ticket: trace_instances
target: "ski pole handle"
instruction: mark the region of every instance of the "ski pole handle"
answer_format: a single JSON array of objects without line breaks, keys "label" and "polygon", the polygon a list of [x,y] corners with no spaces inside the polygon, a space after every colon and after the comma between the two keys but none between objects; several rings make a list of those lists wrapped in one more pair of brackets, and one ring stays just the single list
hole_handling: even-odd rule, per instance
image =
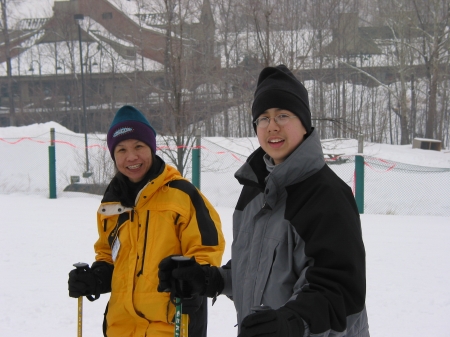
[{"label": "ski pole handle", "polygon": [[83,270],[88,270],[90,269],[89,264],[81,262],[77,262],[79,263],[74,263],[73,266],[77,268],[76,269],[80,271]]},{"label": "ski pole handle", "polygon": [[[179,280],[175,286],[176,295],[175,300],[176,305],[175,324],[175,328],[174,337],[188,337],[188,315],[182,313],[182,302],[180,297],[190,296],[190,287],[183,281]],[[173,256],[171,259],[176,262],[178,268],[191,263],[191,259],[183,256]]]},{"label": "ski pole handle", "polygon": [[[190,285],[185,282],[181,280],[177,280],[177,282],[175,285],[176,296],[182,298],[186,298],[191,296],[190,291],[191,293]],[[190,258],[182,256],[172,256],[171,259],[177,263],[177,268],[179,268],[192,264],[192,260]]]},{"label": "ski pole handle", "polygon": [[[79,271],[89,271],[90,269],[89,264],[81,262],[80,262],[73,264],[77,269]],[[100,297],[100,294],[98,293],[94,295],[96,296],[95,297],[91,295],[85,295],[88,300],[92,302],[96,300]]]},{"label": "ski pole handle", "polygon": [[[77,337],[82,337],[82,333],[83,305],[83,296],[79,296],[81,297],[78,297],[77,319]],[[79,262],[72,265],[79,271],[81,271],[89,269],[89,265],[86,263]]]},{"label": "ski pole handle", "polygon": [[269,306],[263,305],[259,305],[261,306],[255,306],[251,307],[251,311],[255,313],[257,312],[269,310],[273,309]]}]

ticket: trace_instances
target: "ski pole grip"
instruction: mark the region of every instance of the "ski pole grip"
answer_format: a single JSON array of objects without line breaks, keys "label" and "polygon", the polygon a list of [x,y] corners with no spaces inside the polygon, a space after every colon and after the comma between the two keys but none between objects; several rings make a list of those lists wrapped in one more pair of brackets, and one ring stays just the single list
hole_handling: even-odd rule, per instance
[{"label": "ski pole grip", "polygon": [[[77,262],[79,263],[74,263],[73,266],[76,267],[77,271],[89,271],[90,269],[89,264],[81,262]],[[94,301],[99,298],[99,294],[96,294],[95,297],[91,295],[86,295],[86,297],[90,302]]]},{"label": "ski pole grip", "polygon": [[251,307],[251,311],[255,313],[257,312],[269,310],[273,309],[269,306],[263,305],[259,305],[261,306],[255,306]]},{"label": "ski pole grip", "polygon": [[[183,281],[184,280],[177,280],[175,287],[176,296],[182,299],[183,298],[190,298],[191,296],[191,288],[188,283]],[[171,259],[177,263],[177,268],[180,268],[191,265],[195,263],[195,259],[191,260],[193,259],[183,256],[173,256]]]},{"label": "ski pole grip", "polygon": [[81,262],[77,262],[79,263],[74,263],[73,266],[79,271],[85,270],[86,271],[90,269],[89,264]]}]

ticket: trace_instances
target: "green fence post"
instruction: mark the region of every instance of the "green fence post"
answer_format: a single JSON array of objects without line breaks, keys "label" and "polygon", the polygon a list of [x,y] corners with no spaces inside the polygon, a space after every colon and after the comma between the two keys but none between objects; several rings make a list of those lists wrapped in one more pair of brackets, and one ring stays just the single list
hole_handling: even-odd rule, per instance
[{"label": "green fence post", "polygon": [[50,135],[51,141],[50,139],[49,154],[49,195],[50,199],[55,199],[57,198],[56,191],[56,164],[55,143],[55,129],[51,127],[50,131]]},{"label": "green fence post", "polygon": [[200,175],[201,167],[200,169],[201,145],[201,130],[199,129],[198,128],[195,135],[196,139],[196,145],[195,147],[192,151],[192,181],[193,185],[197,187],[200,191]]},{"label": "green fence post", "polygon": [[[357,155],[355,158],[355,198],[359,213],[362,214],[364,213],[364,157],[361,155]],[[361,154],[363,153],[364,136],[360,135],[358,138],[358,153]]]}]

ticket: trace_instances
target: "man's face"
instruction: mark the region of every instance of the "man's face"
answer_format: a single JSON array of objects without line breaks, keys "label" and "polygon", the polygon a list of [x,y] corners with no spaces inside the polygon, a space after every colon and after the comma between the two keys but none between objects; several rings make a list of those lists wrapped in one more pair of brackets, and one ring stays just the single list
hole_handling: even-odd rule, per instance
[{"label": "man's face", "polygon": [[[257,118],[266,117],[271,118],[268,126],[264,128],[259,125],[256,128],[258,141],[263,150],[273,159],[276,165],[282,162],[301,144],[307,132],[299,118],[293,113],[287,110],[276,108],[272,108],[267,110]],[[274,118],[280,115],[287,115],[291,118],[284,118],[285,123],[283,126],[276,123]]]}]

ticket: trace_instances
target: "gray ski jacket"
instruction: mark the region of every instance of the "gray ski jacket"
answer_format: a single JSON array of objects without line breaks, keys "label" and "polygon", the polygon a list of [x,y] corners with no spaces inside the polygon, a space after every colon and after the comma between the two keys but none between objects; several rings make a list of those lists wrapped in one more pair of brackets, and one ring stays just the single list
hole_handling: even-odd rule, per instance
[{"label": "gray ski jacket", "polygon": [[318,132],[313,131],[292,154],[269,174],[263,159],[265,152],[260,148],[253,153],[235,175],[243,188],[233,216],[233,230],[232,259],[220,269],[225,281],[225,287],[222,293],[229,296],[234,302],[239,326],[244,318],[252,312],[252,307],[264,305],[277,309],[289,302],[289,309],[294,308],[305,323],[305,336],[369,337],[368,322],[365,306],[366,283],[365,278],[365,253],[358,210],[351,189],[325,163]]}]

